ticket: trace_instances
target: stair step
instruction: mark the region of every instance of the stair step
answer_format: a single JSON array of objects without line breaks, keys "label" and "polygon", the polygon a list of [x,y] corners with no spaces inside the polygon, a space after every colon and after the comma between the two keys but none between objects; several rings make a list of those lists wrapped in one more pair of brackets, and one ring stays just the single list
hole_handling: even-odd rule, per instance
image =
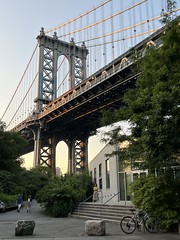
[{"label": "stair step", "polygon": [[74,218],[89,219],[98,220],[102,220],[106,222],[112,222],[110,223],[120,224],[120,220],[111,219],[105,218],[101,218],[92,216],[88,216],[80,215],[73,214],[72,217]]},{"label": "stair step", "polygon": [[127,215],[132,215],[132,211],[131,213],[130,209],[134,209],[134,207],[132,206],[113,205],[104,205],[96,203],[83,203],[78,206],[75,208],[71,215],[72,217],[90,219],[102,219],[107,222],[119,223],[124,216]]},{"label": "stair step", "polygon": [[73,212],[79,213],[78,212],[84,213],[88,212],[96,214],[97,213],[105,214],[120,215],[125,215],[129,214],[127,215],[132,215],[132,213],[127,211],[119,211],[107,210],[91,209],[86,210],[88,209],[75,209]]}]

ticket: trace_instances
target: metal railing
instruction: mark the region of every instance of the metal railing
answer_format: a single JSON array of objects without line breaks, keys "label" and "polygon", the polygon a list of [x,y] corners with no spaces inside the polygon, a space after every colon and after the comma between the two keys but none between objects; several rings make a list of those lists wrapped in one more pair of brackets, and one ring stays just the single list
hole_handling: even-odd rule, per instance
[{"label": "metal railing", "polygon": [[107,203],[119,194],[121,192],[118,192],[115,194],[104,203],[102,204],[105,205]]},{"label": "metal railing", "polygon": [[[111,197],[105,202],[103,203],[102,191],[100,190],[99,189],[98,193],[101,193],[101,199],[99,213],[99,218],[102,219],[102,206],[104,206],[111,200],[119,194],[121,192],[118,192]],[[94,196],[92,195],[90,196],[83,201],[84,202],[79,203],[78,208],[78,212],[79,214],[79,210],[80,206],[86,202]]]},{"label": "metal railing", "polygon": [[102,206],[104,206],[111,200],[119,194],[121,192],[118,192],[115,194],[107,200],[107,201],[100,205],[100,217],[102,220]]},{"label": "metal railing", "polygon": [[79,214],[79,209],[82,204],[86,202],[91,198],[94,196],[92,195],[90,196],[83,201],[84,202],[79,203],[78,208],[78,212]]},{"label": "metal railing", "polygon": [[[79,203],[78,207],[78,211],[79,213],[79,208],[82,204],[86,202],[90,199],[93,198],[93,193],[92,195],[85,199],[83,202]],[[102,203],[102,191],[100,190],[98,190],[98,193],[101,193],[101,205]]]}]

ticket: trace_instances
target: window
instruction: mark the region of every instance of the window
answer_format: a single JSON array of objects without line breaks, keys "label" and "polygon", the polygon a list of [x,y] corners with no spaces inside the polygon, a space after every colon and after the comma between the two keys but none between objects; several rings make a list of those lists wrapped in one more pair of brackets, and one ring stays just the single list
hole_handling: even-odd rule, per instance
[{"label": "window", "polygon": [[96,181],[96,168],[94,168],[94,183],[98,183]]},{"label": "window", "polygon": [[134,182],[137,178],[138,180],[138,173],[133,173],[133,180]]},{"label": "window", "polygon": [[99,178],[103,177],[102,176],[102,164],[99,164]]},{"label": "window", "polygon": [[99,164],[99,188],[102,189],[102,164]]},{"label": "window", "polygon": [[109,159],[107,159],[105,163],[106,165],[106,188],[110,188],[110,174],[109,163]]},{"label": "window", "polygon": [[103,178],[99,179],[99,189],[102,189],[102,179]]}]

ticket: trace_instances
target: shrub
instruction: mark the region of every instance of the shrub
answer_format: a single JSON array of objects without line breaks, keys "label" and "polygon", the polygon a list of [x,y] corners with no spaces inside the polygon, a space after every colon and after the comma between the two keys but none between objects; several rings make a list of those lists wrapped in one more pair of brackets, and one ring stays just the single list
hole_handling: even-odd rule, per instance
[{"label": "shrub", "polygon": [[132,201],[136,208],[143,209],[147,210],[148,213],[157,217],[160,221],[161,226],[163,229],[170,230],[172,229],[172,226],[176,225],[180,220],[180,191],[179,193],[180,185],[180,179],[174,179],[172,175],[168,174],[164,174],[157,177],[151,175],[151,176],[144,177],[137,180],[130,185],[130,191],[132,195]]},{"label": "shrub", "polygon": [[91,178],[85,173],[83,173],[79,175],[67,175],[63,177],[56,177],[53,179],[36,194],[36,199],[45,210],[46,211],[48,215],[55,217],[67,217],[70,212],[72,212],[73,207],[79,202],[84,200],[87,196],[88,188],[91,187]]},{"label": "shrub", "polygon": [[4,202],[6,205],[7,206],[15,206],[17,197],[17,195],[9,195],[1,193],[0,196],[0,200]]}]

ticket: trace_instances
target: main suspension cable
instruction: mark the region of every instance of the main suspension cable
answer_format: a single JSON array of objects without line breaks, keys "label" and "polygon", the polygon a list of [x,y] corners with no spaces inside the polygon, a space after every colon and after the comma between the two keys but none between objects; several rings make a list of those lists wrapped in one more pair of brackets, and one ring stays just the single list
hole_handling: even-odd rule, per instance
[{"label": "main suspension cable", "polygon": [[113,0],[107,0],[105,1],[99,5],[84,13],[77,17],[73,18],[73,19],[66,22],[57,26],[57,27],[52,28],[45,32],[45,33],[49,33],[57,30],[58,29],[63,27],[73,22],[78,20],[83,17],[96,10],[109,2]]}]

